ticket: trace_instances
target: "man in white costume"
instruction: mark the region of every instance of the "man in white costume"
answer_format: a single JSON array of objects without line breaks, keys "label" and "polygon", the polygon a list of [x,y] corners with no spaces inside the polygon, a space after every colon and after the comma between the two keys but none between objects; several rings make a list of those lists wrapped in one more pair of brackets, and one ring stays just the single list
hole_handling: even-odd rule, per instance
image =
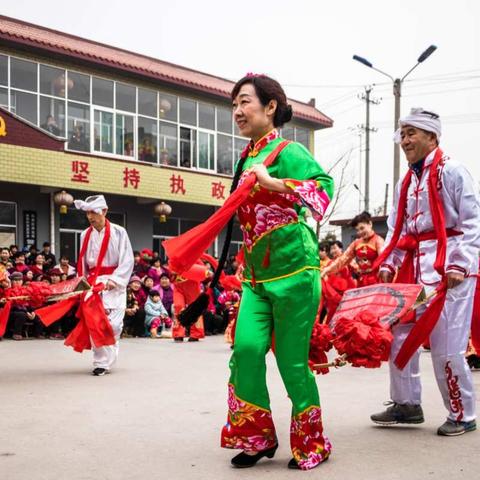
[{"label": "man in white costume", "polygon": [[[124,314],[126,306],[126,289],[133,270],[134,260],[132,248],[126,230],[122,227],[109,222],[106,217],[108,207],[103,195],[94,195],[82,200],[74,200],[76,208],[85,211],[91,227],[81,233],[81,244],[85,253],[79,260],[82,264],[79,268],[87,278],[94,272],[99,260],[102,264],[95,282],[105,284],[105,289],[102,293],[102,302],[115,336],[115,345],[99,347],[92,345],[94,369],[92,375],[101,376],[109,372],[118,357],[119,345],[119,339],[122,331]],[[103,243],[106,248],[103,259],[99,259]],[[84,246],[84,241],[88,241],[88,245]],[[106,234],[110,237],[105,239]]]},{"label": "man in white costume", "polygon": [[[396,187],[392,210],[388,219],[389,232],[386,241],[385,255],[380,260],[381,264],[379,276],[382,282],[391,282],[397,272],[402,275],[406,250],[410,249],[413,281],[424,285],[427,294],[440,286],[442,281],[446,289],[443,308],[440,303],[438,319],[429,336],[432,360],[437,383],[448,413],[447,420],[437,431],[439,435],[456,436],[476,429],[475,393],[471,373],[464,358],[470,331],[480,244],[480,205],[475,183],[466,168],[443,154],[440,149],[441,124],[438,114],[416,108],[399,121],[399,128],[395,133],[395,141],[401,144],[409,165],[409,171]],[[394,327],[390,366],[390,392],[392,405],[382,412],[371,416],[372,421],[381,425],[391,425],[399,423],[421,424],[424,420],[421,404],[421,388],[419,366],[420,353],[417,349],[403,369],[398,368],[395,359],[415,323],[404,323]],[[405,248],[406,241],[394,241],[397,229],[401,238],[415,241]],[[445,249],[438,247],[442,230]],[[431,198],[429,191],[435,183],[437,192]],[[418,321],[423,311],[416,311]],[[443,250],[443,256],[436,253]]]}]

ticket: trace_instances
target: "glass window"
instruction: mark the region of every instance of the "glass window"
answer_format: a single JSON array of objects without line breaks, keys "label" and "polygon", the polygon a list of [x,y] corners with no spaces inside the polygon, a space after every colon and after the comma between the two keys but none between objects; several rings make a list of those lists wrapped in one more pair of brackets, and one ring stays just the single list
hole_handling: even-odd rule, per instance
[{"label": "glass window", "polygon": [[68,105],[68,148],[72,150],[87,152],[90,151],[90,107],[85,105],[69,102]]},{"label": "glass window", "polygon": [[191,168],[196,166],[196,154],[196,131],[190,128],[180,127],[180,167]]},{"label": "glass window", "polygon": [[138,160],[154,163],[157,163],[157,120],[153,120],[148,118],[138,117]]},{"label": "glass window", "polygon": [[40,124],[41,128],[56,136],[65,137],[65,101],[48,97],[40,96]]},{"label": "glass window", "polygon": [[232,133],[232,114],[231,110],[221,107],[217,107],[217,130],[226,133]]},{"label": "glass window", "polygon": [[83,102],[90,103],[90,76],[74,72],[68,71],[68,98],[71,100],[75,100]]},{"label": "glass window", "polygon": [[199,109],[199,126],[206,129],[215,130],[215,106],[211,105],[199,103],[198,107]]},{"label": "glass window", "polygon": [[138,114],[154,117],[156,118],[157,114],[157,92],[140,88],[138,88]]},{"label": "glass window", "polygon": [[113,108],[113,81],[92,77],[92,103],[102,106],[109,107]]},{"label": "glass window", "polygon": [[116,154],[130,157],[134,157],[134,117],[130,115],[116,114]]},{"label": "glass window", "polygon": [[[5,226],[16,226],[16,209],[14,203],[6,202],[0,202],[0,225]],[[3,247],[8,245],[2,244]]]},{"label": "glass window", "polygon": [[134,86],[116,83],[116,109],[132,112],[136,112],[136,89]]},{"label": "glass window", "polygon": [[296,127],[296,141],[302,144],[308,149],[310,149],[310,132],[308,129]]},{"label": "glass window", "polygon": [[14,58],[10,58],[10,63],[11,75],[10,77],[11,87],[37,92],[37,63]]},{"label": "glass window", "polygon": [[159,118],[172,121],[177,121],[177,97],[173,95],[162,93],[160,91],[159,98]]},{"label": "glass window", "polygon": [[65,75],[65,70],[60,69],[47,66],[43,65],[40,65],[40,93],[62,97],[65,97],[66,80]]},{"label": "glass window", "polygon": [[200,131],[198,132],[199,152],[198,167],[204,169],[214,170],[214,135],[210,133]]},{"label": "glass window", "polygon": [[294,141],[295,140],[295,136],[294,127],[292,126],[283,126],[281,130],[281,134],[282,138],[287,139],[285,140],[290,140]]},{"label": "glass window", "polygon": [[242,152],[249,142],[248,140],[241,138],[234,138],[234,162],[237,162],[240,158]]},{"label": "glass window", "polygon": [[191,125],[197,125],[196,112],[196,102],[191,100],[180,98],[180,123],[183,123]]},{"label": "glass window", "polygon": [[227,136],[218,134],[217,137],[217,172],[219,173],[231,175],[232,173],[232,137]]},{"label": "glass window", "polygon": [[96,151],[108,153],[113,153],[113,114],[109,112],[94,110],[94,150]]},{"label": "glass window", "polygon": [[163,165],[178,166],[177,157],[177,127],[178,126],[163,122],[160,122],[159,143],[160,141],[160,164]]},{"label": "glass window", "polygon": [[3,55],[0,55],[0,84],[3,85],[7,86],[8,84],[8,57]]},{"label": "glass window", "polygon": [[28,93],[11,90],[11,98],[10,96],[11,110],[12,112],[36,125],[37,123],[37,95]]},{"label": "glass window", "polygon": [[197,226],[202,223],[202,222],[195,220],[185,220],[181,219],[180,222],[180,233],[184,233],[189,230]]},{"label": "glass window", "polygon": [[6,88],[0,88],[0,106],[5,107],[3,108],[8,108],[8,89]]}]

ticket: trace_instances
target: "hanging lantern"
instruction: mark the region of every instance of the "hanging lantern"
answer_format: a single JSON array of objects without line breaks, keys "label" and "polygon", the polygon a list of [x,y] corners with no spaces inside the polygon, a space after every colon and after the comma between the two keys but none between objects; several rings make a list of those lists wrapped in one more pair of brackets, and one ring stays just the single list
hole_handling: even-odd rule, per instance
[{"label": "hanging lantern", "polygon": [[67,83],[65,78],[65,74],[61,74],[61,75],[57,77],[53,83],[56,95],[64,97],[65,95],[66,85],[68,89],[69,92],[73,87],[75,85],[73,80],[69,78]]},{"label": "hanging lantern", "polygon": [[167,113],[171,110],[171,105],[170,101],[164,98],[160,98],[159,107],[160,118],[164,118]]},{"label": "hanging lantern", "polygon": [[162,201],[156,205],[154,209],[155,213],[158,217],[160,222],[162,223],[166,222],[167,218],[167,216],[171,214],[172,210],[171,206]]},{"label": "hanging lantern", "polygon": [[73,196],[64,190],[63,190],[56,193],[53,198],[55,204],[59,206],[60,206],[60,214],[66,214],[68,209],[68,207],[72,205],[74,201]]}]

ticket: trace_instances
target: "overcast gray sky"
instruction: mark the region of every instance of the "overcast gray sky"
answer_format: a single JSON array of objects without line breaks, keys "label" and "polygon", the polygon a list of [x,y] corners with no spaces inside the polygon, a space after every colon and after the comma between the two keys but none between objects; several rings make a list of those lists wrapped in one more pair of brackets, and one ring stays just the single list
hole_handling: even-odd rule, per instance
[{"label": "overcast gray sky", "polygon": [[[316,157],[327,167],[345,152],[351,151],[351,166],[348,177],[348,198],[335,216],[343,217],[355,214],[358,208],[359,195],[352,185],[359,182],[360,157],[358,133],[351,129],[365,122],[365,105],[357,97],[367,85],[374,85],[373,96],[383,101],[371,107],[372,126],[379,130],[371,135],[371,203],[373,207],[383,204],[385,183],[392,183],[393,159],[393,99],[391,83],[386,77],[352,60],[354,53],[368,58],[376,67],[400,78],[414,65],[419,54],[432,43],[439,49],[409,76],[403,87],[402,114],[414,106],[421,106],[438,112],[444,120],[441,146],[450,156],[468,166],[478,184],[480,177],[480,164],[476,141],[480,131],[480,2],[473,0],[404,0],[400,2],[373,0],[316,1],[312,0],[277,0],[273,2],[212,0],[192,1],[99,0],[56,1],[16,0],[2,4],[2,14],[130,50],[234,80],[249,71],[270,74],[284,85],[289,96],[307,101],[314,96],[319,108],[335,120],[334,128],[321,131],[316,135]],[[406,163],[402,153],[402,169]]]}]

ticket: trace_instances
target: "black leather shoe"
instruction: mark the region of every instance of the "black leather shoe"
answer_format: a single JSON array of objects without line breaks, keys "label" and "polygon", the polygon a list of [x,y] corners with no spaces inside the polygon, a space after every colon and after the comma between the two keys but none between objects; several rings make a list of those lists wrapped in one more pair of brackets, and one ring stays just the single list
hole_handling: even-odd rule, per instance
[{"label": "black leather shoe", "polygon": [[254,455],[249,455],[243,452],[232,458],[231,463],[234,467],[239,468],[246,468],[253,467],[261,458],[265,457],[269,458],[273,458],[278,447],[278,444],[273,447],[259,452]]},{"label": "black leather shoe", "polygon": [[[293,458],[292,457],[288,464],[288,468],[291,469],[300,469],[300,468],[295,459]],[[328,460],[329,456],[322,461],[322,462],[315,466],[321,465],[319,464],[324,463]]]}]

